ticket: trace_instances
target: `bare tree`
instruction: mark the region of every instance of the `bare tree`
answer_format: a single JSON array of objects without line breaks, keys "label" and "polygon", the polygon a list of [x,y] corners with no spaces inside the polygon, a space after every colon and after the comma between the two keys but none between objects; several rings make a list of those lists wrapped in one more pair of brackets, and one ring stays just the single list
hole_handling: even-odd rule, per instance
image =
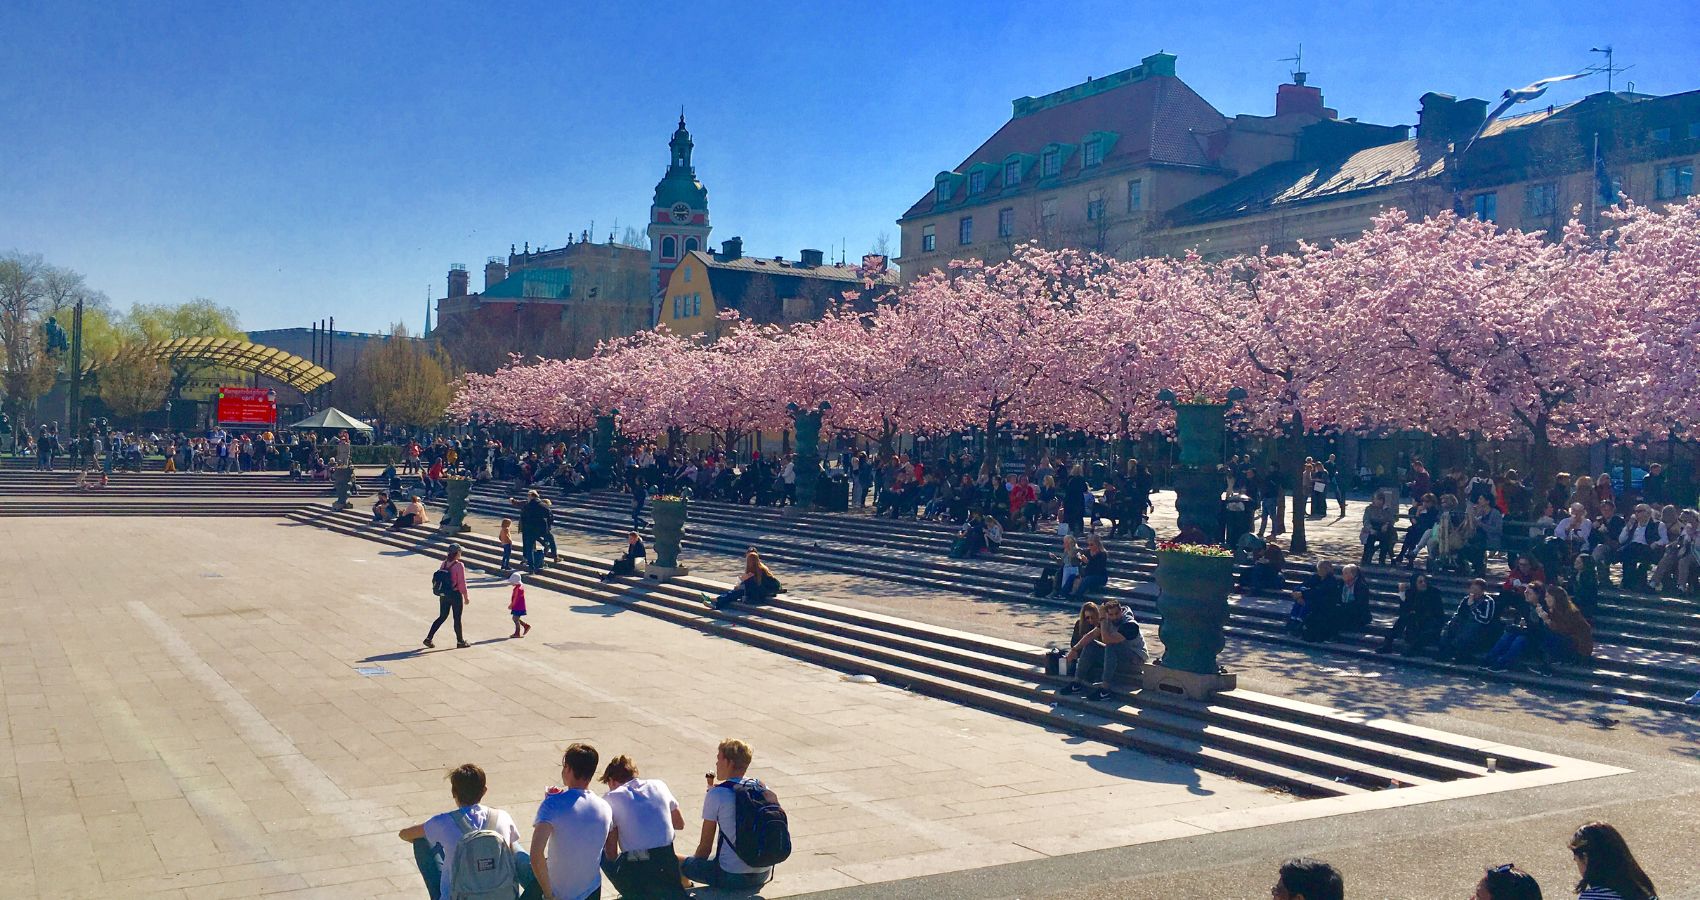
[{"label": "bare tree", "polygon": [[355,371],[351,390],[360,410],[374,415],[386,423],[423,427],[438,423],[453,396],[454,368],[446,353],[433,342],[412,339],[403,325],[394,325],[389,338],[361,355]]},{"label": "bare tree", "polygon": [[36,400],[51,388],[56,374],[55,360],[49,355],[41,332],[44,297],[43,272],[47,267],[39,255],[12,252],[0,257],[0,354],[3,364],[0,374],[4,389],[4,408],[14,421],[22,425],[25,411],[32,411]]},{"label": "bare tree", "polygon": [[633,226],[627,226],[624,231],[619,243],[629,246],[646,250],[650,249],[650,243],[648,233]]}]

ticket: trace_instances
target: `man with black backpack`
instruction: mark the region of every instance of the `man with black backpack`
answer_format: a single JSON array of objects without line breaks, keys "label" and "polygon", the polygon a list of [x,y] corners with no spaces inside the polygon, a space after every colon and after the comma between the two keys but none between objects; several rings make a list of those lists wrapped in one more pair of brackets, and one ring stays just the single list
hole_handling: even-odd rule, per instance
[{"label": "man with black backpack", "polygon": [[773,868],[790,856],[791,844],[786,815],[773,792],[746,774],[753,757],[751,748],[741,740],[729,739],[719,743],[714,774],[705,776],[709,787],[704,803],[702,832],[696,851],[680,865],[686,879],[715,888],[738,889],[762,887],[773,877]]},{"label": "man with black backpack", "polygon": [[400,831],[399,838],[413,844],[415,859],[432,900],[513,900],[516,896],[528,900],[540,900],[542,895],[531,871],[527,854],[520,849],[520,835],[509,813],[480,804],[486,792],[486,775],[480,767],[469,763],[450,771],[448,778],[457,808]]}]

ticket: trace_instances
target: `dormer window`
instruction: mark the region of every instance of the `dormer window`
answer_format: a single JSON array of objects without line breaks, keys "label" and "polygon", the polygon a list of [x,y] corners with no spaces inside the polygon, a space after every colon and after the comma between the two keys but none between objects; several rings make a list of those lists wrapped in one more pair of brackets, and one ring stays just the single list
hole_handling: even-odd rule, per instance
[{"label": "dormer window", "polygon": [[984,192],[986,185],[986,173],[984,169],[977,169],[969,173],[968,180],[968,193],[971,195],[976,195]]},{"label": "dormer window", "polygon": [[936,181],[935,198],[937,203],[948,203],[953,195],[950,178],[947,176],[942,176]]},{"label": "dormer window", "polygon": [[1020,160],[1009,160],[1004,167],[1003,180],[1005,188],[1021,184],[1022,168]]},{"label": "dormer window", "polygon": [[1053,147],[1045,150],[1041,156],[1041,177],[1055,177],[1061,173],[1061,150]]},{"label": "dormer window", "polygon": [[1086,142],[1083,148],[1083,155],[1082,164],[1086,167],[1094,167],[1100,164],[1102,160],[1102,146],[1100,142],[1095,140]]}]

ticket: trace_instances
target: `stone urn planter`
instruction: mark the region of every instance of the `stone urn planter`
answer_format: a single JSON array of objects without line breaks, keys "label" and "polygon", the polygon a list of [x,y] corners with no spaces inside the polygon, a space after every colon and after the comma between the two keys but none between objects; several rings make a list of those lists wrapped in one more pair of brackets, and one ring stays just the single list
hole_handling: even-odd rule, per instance
[{"label": "stone urn planter", "polygon": [[333,508],[340,511],[349,507],[349,500],[353,484],[354,468],[347,466],[333,468],[331,472],[331,480],[335,493],[335,503]]},{"label": "stone urn planter", "polygon": [[651,509],[653,520],[652,530],[656,557],[654,563],[646,569],[651,578],[662,579],[687,572],[678,562],[687,514],[687,501],[681,497],[659,496],[652,499]]},{"label": "stone urn planter", "polygon": [[446,511],[439,527],[441,532],[458,533],[470,530],[465,524],[467,502],[472,485],[471,479],[447,476],[444,480],[446,503]]},{"label": "stone urn planter", "polygon": [[1225,643],[1224,630],[1229,614],[1228,598],[1233,586],[1234,560],[1228,552],[1214,546],[1168,544],[1159,549],[1156,579],[1160,592],[1157,604],[1162,621],[1158,631],[1164,646],[1162,668],[1213,676],[1219,673],[1217,658]]}]

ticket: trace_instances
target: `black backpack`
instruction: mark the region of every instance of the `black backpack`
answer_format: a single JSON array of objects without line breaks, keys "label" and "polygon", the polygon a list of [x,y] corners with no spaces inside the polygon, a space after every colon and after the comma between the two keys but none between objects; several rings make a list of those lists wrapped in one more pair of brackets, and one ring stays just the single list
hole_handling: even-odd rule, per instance
[{"label": "black backpack", "polygon": [[454,584],[452,576],[447,569],[441,568],[432,573],[432,593],[439,597],[450,596],[454,591]]},{"label": "black backpack", "polygon": [[739,782],[724,782],[721,786],[733,791],[735,798],[735,835],[728,839],[723,829],[721,834],[738,858],[751,868],[768,868],[785,861],[792,851],[787,815],[780,805],[775,794],[758,781],[746,780]]}]

